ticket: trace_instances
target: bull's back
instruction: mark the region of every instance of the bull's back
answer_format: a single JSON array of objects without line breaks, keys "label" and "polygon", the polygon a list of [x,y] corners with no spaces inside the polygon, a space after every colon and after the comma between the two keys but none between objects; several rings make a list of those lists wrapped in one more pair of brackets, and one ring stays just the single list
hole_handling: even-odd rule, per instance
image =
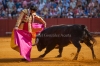
[{"label": "bull's back", "polygon": [[52,26],[45,29],[40,33],[40,36],[43,36],[41,37],[39,37],[39,42],[45,44],[45,45],[52,44],[50,45],[55,44],[59,44],[61,46],[65,46],[69,44],[71,40],[70,38],[71,38],[75,37],[73,38],[77,37],[81,37],[82,35],[82,30],[81,25],[60,25],[56,26]]},{"label": "bull's back", "polygon": [[[71,26],[61,25],[57,25],[59,26],[52,26],[43,30],[40,34],[41,36],[42,34],[42,37],[40,37],[41,42],[44,42],[42,43],[47,44],[47,42],[51,44],[63,44],[63,45],[70,42],[68,38],[70,38],[66,35],[69,33],[65,33],[67,29],[67,32]],[[44,35],[45,36],[43,36],[43,35]]]},{"label": "bull's back", "polygon": [[52,26],[45,29],[40,33],[43,34],[52,34],[57,33],[55,34],[61,33],[65,31],[66,25],[54,25],[56,26]]}]

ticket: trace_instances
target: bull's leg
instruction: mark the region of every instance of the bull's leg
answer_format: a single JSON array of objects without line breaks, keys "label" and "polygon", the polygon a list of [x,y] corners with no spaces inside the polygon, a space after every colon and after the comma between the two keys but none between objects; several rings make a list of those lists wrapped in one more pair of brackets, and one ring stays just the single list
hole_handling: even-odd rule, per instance
[{"label": "bull's leg", "polygon": [[93,44],[90,43],[90,40],[85,40],[84,43],[91,49],[92,53],[93,60],[94,59],[96,59],[96,57],[94,53]]},{"label": "bull's leg", "polygon": [[62,55],[63,47],[61,48],[59,48],[59,55],[55,56],[58,58],[63,56]]},{"label": "bull's leg", "polygon": [[39,40],[40,39],[36,38],[35,43],[31,46],[34,46],[38,44]]},{"label": "bull's leg", "polygon": [[45,56],[47,54],[52,50],[55,48],[56,44],[48,44],[48,46],[46,48],[45,53],[39,56],[39,58],[41,58]]},{"label": "bull's leg", "polygon": [[77,60],[79,53],[81,49],[81,45],[80,45],[79,41],[72,41],[74,45],[77,49],[77,52],[74,58],[73,59],[73,60]]}]

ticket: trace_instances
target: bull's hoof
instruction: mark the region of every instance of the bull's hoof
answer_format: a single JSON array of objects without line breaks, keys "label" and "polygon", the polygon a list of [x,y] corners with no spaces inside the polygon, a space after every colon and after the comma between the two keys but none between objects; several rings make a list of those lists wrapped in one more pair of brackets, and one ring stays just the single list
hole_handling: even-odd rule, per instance
[{"label": "bull's hoof", "polygon": [[57,55],[56,58],[58,58],[63,57],[61,55]]},{"label": "bull's hoof", "polygon": [[77,60],[77,57],[74,57],[73,60]]},{"label": "bull's hoof", "polygon": [[41,55],[37,58],[43,58],[44,56],[45,55]]},{"label": "bull's hoof", "polygon": [[96,58],[96,56],[94,56],[93,59],[94,61]]}]

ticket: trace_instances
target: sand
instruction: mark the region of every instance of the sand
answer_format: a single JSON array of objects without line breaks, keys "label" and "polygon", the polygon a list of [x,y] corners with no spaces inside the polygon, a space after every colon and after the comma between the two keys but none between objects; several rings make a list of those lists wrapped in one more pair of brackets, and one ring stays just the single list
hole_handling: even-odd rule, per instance
[{"label": "sand", "polygon": [[62,55],[62,57],[60,58],[56,58],[54,57],[58,55],[58,49],[55,49],[53,50],[49,53],[43,58],[38,58],[39,56],[40,55],[44,53],[45,49],[41,52],[38,51],[36,46],[34,46],[32,47],[31,56],[32,61],[30,62],[25,61],[21,61],[22,57],[19,53],[12,49],[11,50],[10,43],[10,39],[12,38],[8,37],[1,37],[0,40],[0,66],[100,66],[100,37],[95,37],[95,38],[97,41],[97,43],[94,47],[94,51],[97,59],[95,60],[92,59],[92,54],[90,49],[83,43],[81,45],[82,47],[78,57],[78,60],[72,60],[76,53],[77,49],[71,44],[65,47],[64,48]]}]

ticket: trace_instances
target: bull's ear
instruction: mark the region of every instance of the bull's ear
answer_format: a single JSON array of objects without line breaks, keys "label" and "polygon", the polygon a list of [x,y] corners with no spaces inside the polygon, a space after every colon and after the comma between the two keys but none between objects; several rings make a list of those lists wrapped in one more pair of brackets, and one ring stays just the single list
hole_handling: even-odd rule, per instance
[{"label": "bull's ear", "polygon": [[85,25],[81,25],[82,29],[85,29],[87,27]]}]

